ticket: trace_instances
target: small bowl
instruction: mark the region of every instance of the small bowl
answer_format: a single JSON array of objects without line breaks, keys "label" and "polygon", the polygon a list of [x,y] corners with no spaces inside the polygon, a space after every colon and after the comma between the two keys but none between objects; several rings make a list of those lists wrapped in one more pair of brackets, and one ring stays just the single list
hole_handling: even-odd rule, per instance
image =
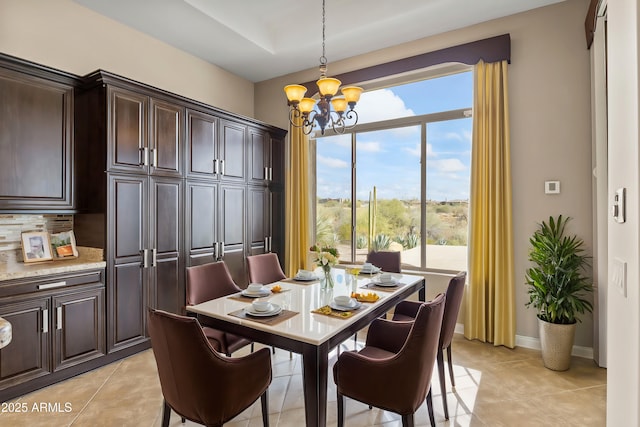
[{"label": "small bowl", "polygon": [[313,272],[308,270],[300,269],[298,271],[296,276],[298,277],[307,278],[313,276],[314,274]]},{"label": "small bowl", "polygon": [[263,284],[259,283],[252,283],[248,285],[247,290],[249,292],[253,293],[257,293],[261,292],[263,288]]},{"label": "small bowl", "polygon": [[381,273],[379,277],[380,282],[384,283],[388,283],[393,281],[394,279],[393,275],[390,273]]},{"label": "small bowl", "polygon": [[352,298],[348,296],[342,295],[334,297],[334,302],[338,305],[344,307],[349,307],[352,303]]},{"label": "small bowl", "polygon": [[252,307],[254,311],[259,312],[266,312],[272,309],[272,304],[268,301],[257,300],[252,303]]}]

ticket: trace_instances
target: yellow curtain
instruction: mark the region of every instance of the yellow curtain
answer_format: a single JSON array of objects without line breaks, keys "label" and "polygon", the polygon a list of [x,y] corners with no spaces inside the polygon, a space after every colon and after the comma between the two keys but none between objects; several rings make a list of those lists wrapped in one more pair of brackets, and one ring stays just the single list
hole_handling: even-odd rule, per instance
[{"label": "yellow curtain", "polygon": [[[289,277],[294,276],[300,268],[304,270],[309,246],[309,141],[307,136],[303,134],[302,128],[290,125],[289,134],[290,145],[285,190],[285,273]],[[298,118],[296,125],[302,121]]]},{"label": "yellow curtain", "polygon": [[473,118],[469,245],[469,269],[466,316],[464,332],[466,337],[513,348],[515,344],[515,314],[512,212],[512,201],[507,76],[507,61],[487,63],[480,61],[475,67]]}]

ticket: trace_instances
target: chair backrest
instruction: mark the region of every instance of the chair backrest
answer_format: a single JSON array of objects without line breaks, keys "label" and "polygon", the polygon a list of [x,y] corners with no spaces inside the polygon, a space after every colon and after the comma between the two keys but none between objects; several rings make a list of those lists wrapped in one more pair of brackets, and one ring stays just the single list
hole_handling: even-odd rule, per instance
[{"label": "chair backrest", "polygon": [[442,349],[446,348],[451,344],[463,295],[466,278],[466,272],[460,272],[450,280],[449,284],[446,291],[446,300],[439,344]]},{"label": "chair backrest", "polygon": [[242,290],[235,284],[225,263],[221,261],[186,268],[187,275],[186,290],[186,305],[194,305],[240,291]]},{"label": "chair backrest", "polygon": [[260,375],[246,376],[247,370],[256,368],[254,364],[248,365],[244,360],[224,358],[211,348],[197,319],[173,314],[158,310],[148,309],[148,329],[157,366],[162,391],[165,401],[181,416],[205,425],[220,425],[243,410],[267,389],[271,379],[271,367],[268,353],[260,365],[268,373]]},{"label": "chair backrest", "polygon": [[437,353],[441,326],[444,312],[445,294],[441,293],[432,300],[421,305],[417,313],[411,329],[403,346],[396,356],[399,365],[411,371],[411,380],[416,382],[412,385],[407,384],[405,391],[407,395],[400,396],[404,393],[399,389],[397,399],[403,401],[402,405],[415,410],[423,403],[429,390],[432,375]]},{"label": "chair backrest", "polygon": [[282,280],[287,278],[280,265],[278,257],[276,253],[267,253],[263,254],[250,256],[246,257],[248,267],[249,279],[251,283],[257,283],[268,284]]},{"label": "chair backrest", "polygon": [[401,252],[385,251],[373,251],[368,253],[367,257],[367,261],[380,268],[385,272],[396,273],[401,273]]}]

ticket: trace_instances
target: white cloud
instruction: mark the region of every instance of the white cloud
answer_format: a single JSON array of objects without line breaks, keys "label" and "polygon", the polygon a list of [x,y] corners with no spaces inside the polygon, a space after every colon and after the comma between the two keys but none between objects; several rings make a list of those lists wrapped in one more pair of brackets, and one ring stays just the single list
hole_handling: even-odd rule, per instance
[{"label": "white cloud", "polygon": [[369,92],[364,92],[361,97],[355,109],[359,116],[359,123],[367,123],[409,116],[414,116],[415,114],[411,109],[406,107],[403,100],[388,89],[382,89]]},{"label": "white cloud", "polygon": [[454,159],[450,159],[432,160],[428,166],[440,172],[445,173],[458,172],[466,170],[466,168],[462,162],[458,159]]},{"label": "white cloud", "polygon": [[415,157],[420,157],[421,155],[421,149],[420,144],[416,144],[414,148],[406,147],[403,148],[404,151]]},{"label": "white cloud", "polygon": [[317,162],[321,164],[330,168],[347,168],[349,167],[349,163],[343,160],[335,158],[320,156],[319,154],[317,157]]},{"label": "white cloud", "polygon": [[370,152],[378,152],[382,151],[380,142],[374,141],[367,142],[363,141],[358,141],[357,144],[357,150],[359,151]]}]

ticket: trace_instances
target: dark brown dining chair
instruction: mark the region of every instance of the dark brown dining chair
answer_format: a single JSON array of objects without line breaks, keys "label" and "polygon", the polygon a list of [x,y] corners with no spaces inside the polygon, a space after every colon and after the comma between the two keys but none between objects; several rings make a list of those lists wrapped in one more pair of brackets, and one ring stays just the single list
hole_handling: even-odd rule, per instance
[{"label": "dark brown dining chair", "polygon": [[[446,291],[446,300],[437,356],[438,373],[442,395],[445,419],[449,419],[447,400],[446,383],[446,378],[444,370],[444,361],[443,352],[446,348],[450,379],[453,387],[455,387],[451,350],[451,344],[462,300],[466,278],[466,272],[461,272],[451,278]],[[403,301],[396,306],[394,313],[393,320],[406,321],[414,318],[421,303],[409,301]]]},{"label": "dark brown dining chair", "polygon": [[249,256],[246,258],[247,262],[249,277],[249,281],[252,283],[270,284],[287,278],[280,265],[277,253],[266,253],[264,254]]},{"label": "dark brown dining chair", "polygon": [[[225,263],[221,261],[186,268],[187,275],[186,290],[186,305],[196,305],[214,299],[242,291],[236,284],[235,284]],[[249,344],[254,344],[249,340],[239,336],[221,331],[211,327],[205,323],[203,327],[204,332],[214,349],[229,356],[235,351]]]},{"label": "dark brown dining chair", "polygon": [[263,348],[246,356],[237,358],[225,358],[212,348],[197,319],[156,310],[149,309],[148,318],[148,330],[156,363],[164,400],[162,426],[167,427],[169,423],[171,409],[183,418],[207,426],[221,426],[239,414],[261,397],[263,426],[268,427],[268,388],[272,380],[271,359],[268,349]]},{"label": "dark brown dining chair", "polygon": [[372,251],[367,254],[366,261],[381,269],[382,271],[392,273],[401,273],[401,252],[387,251]]},{"label": "dark brown dining chair", "polygon": [[431,378],[436,357],[444,308],[445,294],[439,294],[433,301],[420,304],[414,321],[395,321],[376,318],[369,327],[365,347],[358,352],[352,351],[342,353],[334,365],[334,378],[337,388],[338,427],[344,427],[344,395],[372,406],[401,414],[403,427],[414,427],[414,414],[426,399],[431,425],[435,427],[431,395]]}]

